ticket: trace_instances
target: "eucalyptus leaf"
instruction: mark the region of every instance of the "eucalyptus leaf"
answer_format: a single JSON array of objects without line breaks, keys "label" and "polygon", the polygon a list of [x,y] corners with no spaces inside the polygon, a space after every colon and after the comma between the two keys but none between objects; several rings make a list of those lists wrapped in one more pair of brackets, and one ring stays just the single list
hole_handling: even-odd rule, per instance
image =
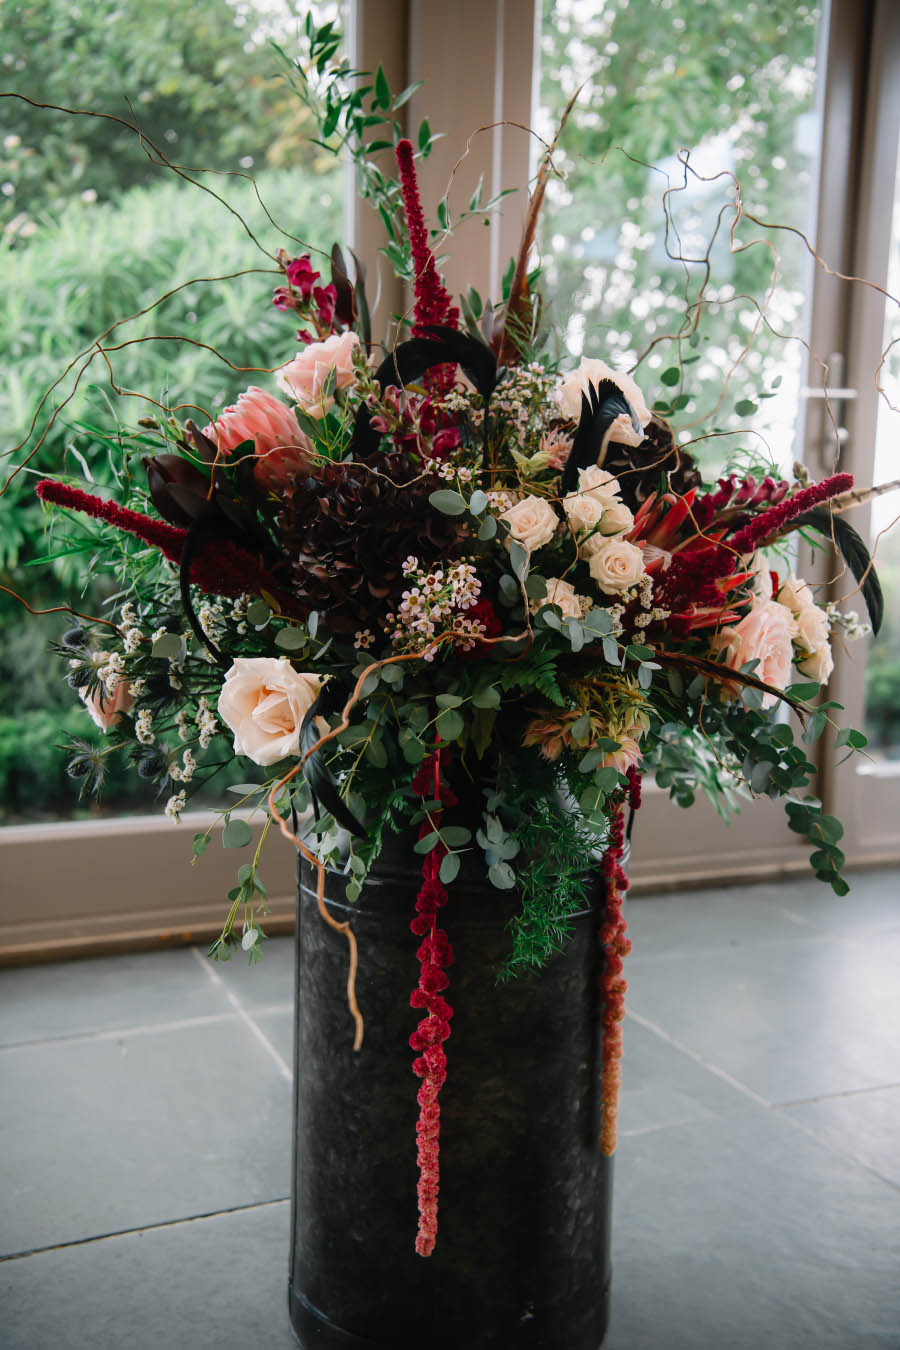
[{"label": "eucalyptus leaf", "polygon": [[506,890],[514,888],[516,881],[515,874],[511,866],[506,861],[497,861],[489,868],[488,877],[492,885],[497,889]]},{"label": "eucalyptus leaf", "polygon": [[497,522],[494,516],[488,515],[482,522],[477,534],[477,538],[484,543],[494,538],[497,532]]},{"label": "eucalyptus leaf", "polygon": [[252,840],[253,832],[248,822],[239,818],[230,818],[223,829],[222,838],[223,846],[227,848],[241,848],[247,846]]},{"label": "eucalyptus leaf", "polygon": [[446,855],[442,860],[439,872],[441,882],[447,885],[455,880],[460,870],[461,860],[459,855],[451,852]]},{"label": "eucalyptus leaf", "polygon": [[454,516],[463,514],[467,508],[465,500],[459,493],[450,489],[439,489],[429,495],[428,501],[435,509],[443,514]]},{"label": "eucalyptus leaf", "polygon": [[279,630],[275,637],[275,646],[283,650],[288,651],[299,650],[305,646],[307,641],[306,633],[296,627],[290,626]]}]

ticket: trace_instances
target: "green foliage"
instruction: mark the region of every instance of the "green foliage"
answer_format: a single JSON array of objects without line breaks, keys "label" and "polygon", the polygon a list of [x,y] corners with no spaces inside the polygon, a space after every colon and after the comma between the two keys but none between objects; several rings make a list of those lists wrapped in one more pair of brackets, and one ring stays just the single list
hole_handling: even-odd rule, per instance
[{"label": "green foliage", "polygon": [[[80,784],[69,777],[67,767],[72,754],[66,742],[71,734],[94,743],[103,741],[86,710],[73,701],[76,696],[59,680],[60,687],[69,697],[68,711],[29,709],[0,719],[0,821],[28,823],[72,813]],[[119,809],[152,810],[158,807],[152,788],[137,778],[124,756],[111,754],[104,757],[105,777],[101,802],[114,802]],[[96,809],[84,808],[83,815],[96,814]]]},{"label": "green foliage", "polygon": [[[579,7],[557,0],[545,7],[541,38],[541,102],[555,120],[580,84],[586,83],[565,130],[539,227],[544,247],[542,290],[552,298],[551,320],[571,347],[628,369],[652,339],[659,344],[636,376],[650,399],[658,398],[664,414],[708,415],[716,400],[697,391],[719,388],[722,372],[740,356],[748,330],[746,295],[762,303],[773,271],[773,253],[765,245],[732,254],[728,239],[734,189],[729,171],[738,173],[745,209],[763,219],[795,225],[806,219],[813,164],[808,124],[813,112],[818,9],[769,0],[736,10],[732,0],[644,0],[638,4]],[[774,378],[799,359],[799,348],[765,331],[757,334],[753,357],[734,372],[725,406],[715,412],[718,426],[735,429],[746,425],[750,406],[771,393]],[[780,331],[802,330],[806,254],[799,239],[746,222],[739,227],[737,243],[766,239],[779,256],[778,324]],[[713,284],[703,314],[688,313],[704,282],[704,267],[673,262],[666,251],[701,261],[709,244]],[[734,442],[714,441],[691,449],[709,466],[718,464]],[[689,147],[697,173],[718,180],[702,182],[677,161],[682,147]],[[761,408],[752,425],[766,434],[776,423],[775,415]],[[667,202],[674,224],[666,236],[662,194],[668,185],[676,190]],[[714,242],[718,212],[727,208]]]},{"label": "green foliage", "polygon": [[[318,152],[302,137],[311,133],[312,121],[275,76],[276,61],[257,16],[245,7],[222,0],[198,0],[175,6],[168,0],[142,0],[141,4],[123,4],[118,0],[98,0],[76,6],[53,0],[19,0],[3,7],[2,87],[39,102],[111,114],[136,125],[167,157],[183,165],[219,170],[259,169],[289,160],[296,167],[311,168]],[[151,153],[132,131],[109,120],[37,108],[11,97],[0,104],[2,177],[14,190],[0,199],[0,227],[22,243],[47,212],[59,212],[84,193],[104,202],[139,184],[159,185],[166,172],[151,163]]]},{"label": "green foliage", "polygon": [[560,950],[571,933],[570,917],[587,907],[587,889],[591,871],[597,869],[597,837],[582,821],[577,812],[565,809],[554,795],[528,794],[527,799],[515,798],[513,804],[522,814],[511,833],[521,850],[516,870],[516,882],[522,902],[520,911],[508,924],[513,947],[499,974],[499,980],[505,981],[539,967]]}]

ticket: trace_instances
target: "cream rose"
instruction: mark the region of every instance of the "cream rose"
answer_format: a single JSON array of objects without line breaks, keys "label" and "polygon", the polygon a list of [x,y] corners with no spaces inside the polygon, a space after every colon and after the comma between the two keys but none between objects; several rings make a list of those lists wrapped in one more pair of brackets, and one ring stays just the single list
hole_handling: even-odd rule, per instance
[{"label": "cream rose", "polygon": [[[578,368],[565,377],[556,391],[556,398],[562,415],[572,421],[580,420],[582,405],[582,395],[588,392],[589,385],[597,386],[602,380],[611,380],[619,387],[643,428],[651,422],[651,413],[637,384],[629,374],[612,370],[603,360],[583,358]],[[623,427],[611,438],[624,444],[635,445],[640,444],[629,419],[623,417]]]},{"label": "cream rose", "polygon": [[605,504],[619,501],[621,489],[617,478],[608,471],[596,465],[592,465],[579,470],[579,493],[592,497]]},{"label": "cream rose", "polygon": [[795,663],[799,672],[821,685],[826,684],[834,669],[833,655],[830,643],[827,640],[824,644],[801,659],[797,659]]},{"label": "cream rose", "polygon": [[559,519],[549,501],[529,494],[498,517],[508,526],[511,539],[517,542],[530,553],[549,543],[556,531]]},{"label": "cream rose", "polygon": [[559,608],[564,618],[570,618],[581,619],[583,612],[581,598],[570,583],[560,578],[552,578],[547,581],[547,589],[546,596],[536,602],[536,608],[549,603]]},{"label": "cream rose", "polygon": [[226,674],[218,702],[218,714],[234,734],[234,753],[245,755],[259,765],[266,766],[299,753],[300,728],[306,714],[318,695],[323,681],[315,674],[296,672],[287,659],[238,657]]},{"label": "cream rose", "polygon": [[795,615],[794,641],[804,652],[812,654],[828,643],[830,628],[827,613],[812,602]]},{"label": "cream rose", "polygon": [[604,536],[610,536],[628,533],[634,527],[634,517],[629,508],[621,502],[613,502],[604,506],[600,526],[600,533]]},{"label": "cream rose", "polygon": [[323,399],[323,392],[330,372],[336,371],[335,389],[344,389],[353,385],[356,377],[353,361],[354,353],[359,346],[359,338],[353,331],[334,335],[319,343],[312,343],[299,352],[294,360],[281,368],[278,373],[278,384],[287,393],[292,396],[303,410],[313,417],[322,419],[333,405],[334,398]]},{"label": "cream rose", "polygon": [[641,549],[622,539],[614,537],[605,540],[589,554],[589,568],[591,575],[602,592],[609,595],[621,595],[639,582],[644,573],[644,564]]},{"label": "cream rose", "polygon": [[778,591],[776,598],[777,602],[785,606],[795,614],[814,604],[813,595],[809,585],[799,577],[789,575]]},{"label": "cream rose", "polygon": [[121,715],[130,711],[134,702],[128,682],[122,678],[112,693],[107,693],[102,683],[89,694],[87,686],[80,688],[78,692],[96,726],[104,733],[121,722]]},{"label": "cream rose", "polygon": [[[713,651],[725,653],[725,665],[734,670],[738,670],[753,659],[759,661],[752,674],[777,689],[783,689],[789,681],[792,656],[792,632],[794,623],[792,613],[785,605],[770,599],[755,605],[741,621],[732,627],[723,628],[713,644]],[[766,709],[778,702],[775,694],[765,693],[761,705]]]},{"label": "cream rose", "polygon": [[585,532],[593,529],[599,524],[604,513],[604,502],[586,493],[573,493],[566,496],[563,500],[563,507],[570,523],[576,532]]}]

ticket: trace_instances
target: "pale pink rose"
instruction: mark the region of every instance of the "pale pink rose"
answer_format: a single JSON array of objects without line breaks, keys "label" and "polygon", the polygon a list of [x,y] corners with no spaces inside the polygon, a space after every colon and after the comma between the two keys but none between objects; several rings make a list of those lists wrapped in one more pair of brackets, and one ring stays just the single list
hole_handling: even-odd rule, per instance
[{"label": "pale pink rose", "polygon": [[579,470],[579,493],[595,498],[605,505],[619,501],[621,490],[618,480],[613,474],[597,465],[592,465]]},{"label": "pale pink rose", "polygon": [[828,643],[830,628],[827,613],[815,604],[811,603],[795,614],[794,640],[803,651],[812,654]]},{"label": "pale pink rose", "polygon": [[[556,397],[562,415],[575,422],[580,419],[582,407],[582,394],[587,393],[589,385],[597,386],[602,380],[612,380],[622,392],[643,427],[651,422],[651,413],[641,392],[633,377],[626,373],[613,371],[603,360],[583,358],[578,368],[565,377],[556,391]],[[623,419],[624,423],[620,434],[613,435],[612,439],[627,444],[639,444],[629,419]]]},{"label": "pale pink rose", "polygon": [[776,598],[778,602],[790,609],[792,613],[796,614],[814,603],[812,591],[807,583],[797,576],[789,575],[778,591]]},{"label": "pale pink rose", "polygon": [[826,641],[823,645],[795,662],[797,668],[800,672],[821,685],[826,684],[834,669],[833,655],[830,643]]},{"label": "pale pink rose", "polygon": [[349,331],[308,345],[289,363],[278,371],[278,383],[283,390],[294,398],[301,408],[313,417],[322,419],[333,405],[334,398],[323,399],[323,393],[330,371],[336,371],[335,389],[347,389],[355,383],[356,377],[353,361],[354,354],[359,347],[359,339],[356,333]]},{"label": "pale pink rose", "polygon": [[644,574],[644,564],[641,549],[621,538],[614,537],[603,540],[591,553],[589,559],[589,570],[598,587],[605,595],[621,595],[637,584]]},{"label": "pale pink rose", "polygon": [[619,741],[619,749],[606,754],[602,762],[602,767],[611,767],[624,774],[629,768],[637,766],[641,759],[641,750],[636,738],[624,733],[616,733],[615,739]]},{"label": "pale pink rose", "polygon": [[605,536],[610,536],[628,533],[634,527],[634,518],[632,512],[623,502],[613,502],[604,506],[600,527],[600,533]]},{"label": "pale pink rose", "polygon": [[547,603],[559,608],[564,619],[569,618],[581,619],[583,612],[581,598],[570,583],[561,578],[552,578],[547,581],[547,591],[545,597],[537,601],[535,607],[539,608]]},{"label": "pale pink rose", "polygon": [[[725,666],[737,670],[750,661],[757,660],[759,664],[753,670],[754,676],[777,689],[783,689],[789,681],[792,658],[792,643],[793,617],[789,609],[778,601],[768,600],[755,605],[741,621],[732,627],[723,628],[713,644],[713,652],[725,652]],[[774,694],[765,693],[762,702],[763,708],[772,707],[778,700]]]},{"label": "pale pink rose", "polygon": [[104,733],[121,722],[121,715],[130,711],[134,703],[128,682],[122,679],[113,693],[107,693],[102,683],[90,694],[87,686],[80,688],[78,692],[96,726]]},{"label": "pale pink rose", "polygon": [[238,396],[237,403],[223,410],[216,422],[205,427],[203,432],[226,456],[245,441],[252,441],[257,461],[254,466],[254,478],[263,489],[275,490],[286,485],[308,467],[313,444],[300,429],[293,411],[273,395],[258,387],[252,386]]},{"label": "pale pink rose", "polygon": [[245,755],[259,765],[267,766],[290,756],[298,756],[301,724],[320,691],[322,680],[316,674],[296,672],[287,659],[237,657],[226,675],[217,705],[219,715],[234,734],[234,753]]},{"label": "pale pink rose", "polygon": [[587,493],[576,493],[568,494],[563,500],[563,507],[567,517],[574,530],[579,533],[586,532],[595,528],[600,522],[604,512],[604,503]]},{"label": "pale pink rose", "polygon": [[550,502],[544,498],[528,495],[500,515],[499,519],[505,522],[509,530],[511,539],[519,543],[530,554],[551,541],[559,523],[559,519]]}]

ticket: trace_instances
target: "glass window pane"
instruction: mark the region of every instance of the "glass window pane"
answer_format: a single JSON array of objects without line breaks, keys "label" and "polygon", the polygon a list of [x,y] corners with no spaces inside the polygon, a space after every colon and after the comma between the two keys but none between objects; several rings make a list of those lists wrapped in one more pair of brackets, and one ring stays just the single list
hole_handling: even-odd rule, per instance
[{"label": "glass window pane", "polygon": [[[631,369],[640,360],[637,379],[651,399],[672,403],[673,389],[660,380],[663,371],[686,361],[684,384],[673,391],[691,396],[671,419],[686,441],[701,428],[741,432],[691,447],[709,472],[737,449],[767,452],[785,469],[794,457],[804,348],[780,335],[806,336],[811,275],[807,253],[797,236],[741,221],[731,244],[735,174],[747,213],[811,232],[816,193],[819,119],[816,112],[817,47],[821,25],[819,8],[773,0],[740,6],[729,0],[543,0],[539,131],[550,138],[569,97],[584,84],[562,141],[561,176],[550,184],[543,222],[543,262],[562,346],[574,357],[585,353]],[[667,234],[663,196],[667,183],[675,190],[666,199],[670,220]],[[690,150],[688,170],[679,159],[683,147]],[[766,304],[766,320],[761,322],[757,304]],[[754,238],[766,243],[739,251]],[[744,350],[758,325],[751,352]],[[687,344],[696,326],[695,347]]]},{"label": "glass window pane", "polygon": [[[77,362],[40,415],[30,447],[48,430],[39,452],[0,500],[0,569],[3,583],[39,608],[65,602],[96,615],[110,594],[89,542],[76,553],[66,539],[75,532],[60,514],[47,549],[41,509],[33,494],[36,473],[62,476],[91,492],[112,488],[122,473],[142,477],[138,419],[172,410],[203,424],[253,382],[275,389],[274,378],[257,371],[290,358],[297,348],[289,319],[271,305],[275,250],[328,249],[343,233],[344,169],[311,143],[314,121],[283,77],[285,67],[269,39],[295,52],[298,23],[287,0],[125,3],[120,0],[22,0],[3,15],[2,85],[39,102],[106,113],[141,125],[146,143],[121,123],[3,100],[0,109],[0,285],[9,318],[0,337],[2,447],[25,440],[43,394],[77,353],[106,332],[107,356]],[[47,657],[47,645],[73,624],[65,615],[33,620],[9,597],[0,593],[0,821],[38,820],[83,811],[65,769],[67,733],[101,741],[65,678],[65,661]],[[149,809],[151,793],[123,758],[103,795],[106,810]],[[339,15],[337,3],[314,6],[319,21]],[[60,555],[50,567],[33,565],[46,552]],[[161,155],[186,168],[180,173],[159,164]],[[48,429],[49,413],[75,391]],[[149,340],[174,333],[187,340]],[[117,328],[116,321],[150,310]]]}]

